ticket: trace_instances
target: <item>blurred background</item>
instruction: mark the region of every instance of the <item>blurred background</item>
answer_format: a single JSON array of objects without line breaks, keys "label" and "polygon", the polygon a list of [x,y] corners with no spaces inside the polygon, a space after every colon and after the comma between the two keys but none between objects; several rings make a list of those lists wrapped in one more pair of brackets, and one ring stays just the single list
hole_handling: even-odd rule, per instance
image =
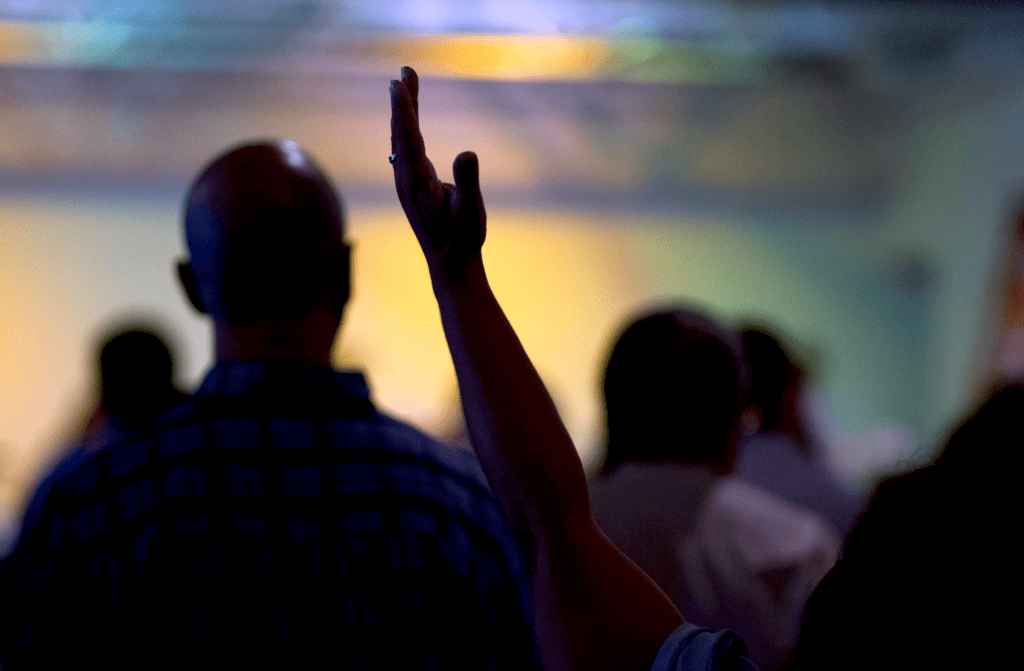
[{"label": "blurred background", "polygon": [[355,251],[355,292],[336,351],[338,365],[365,367],[378,404],[430,432],[445,435],[458,423],[454,378],[424,265],[393,191],[390,166],[388,81],[407,63],[421,74],[420,111],[428,151],[444,176],[459,150],[478,152],[489,213],[487,260],[495,291],[552,391],[590,469],[602,459],[598,384],[605,348],[624,319],[651,301],[682,296],[730,320],[757,318],[779,327],[813,370],[809,403],[837,474],[865,490],[879,475],[927,459],[952,423],[999,370],[1017,371],[1024,356],[1020,208],[1024,199],[1024,11],[1015,3],[753,0],[239,0],[203,1],[3,0],[0,9],[0,508],[16,514],[39,475],[81,429],[94,402],[96,339],[113,321],[131,318],[159,323],[172,337],[182,388],[194,388],[211,361],[210,327],[187,307],[171,268],[183,252],[179,207],[190,179],[219,150],[246,138],[289,137],[310,150],[334,177],[344,197]]}]

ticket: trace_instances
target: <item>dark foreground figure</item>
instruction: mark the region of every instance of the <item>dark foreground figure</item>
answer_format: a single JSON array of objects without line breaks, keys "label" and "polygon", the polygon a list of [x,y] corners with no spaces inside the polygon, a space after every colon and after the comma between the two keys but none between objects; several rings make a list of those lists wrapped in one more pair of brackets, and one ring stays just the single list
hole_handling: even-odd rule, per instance
[{"label": "dark foreground figure", "polygon": [[392,81],[392,162],[398,198],[424,253],[457,377],[472,444],[508,520],[531,553],[537,641],[546,671],[566,670],[669,671],[748,671],[753,668],[741,639],[729,631],[715,632],[687,622],[661,589],[606,537],[593,518],[581,461],[551,399],[490,288],[480,252],[486,235],[486,219],[475,153],[460,153],[453,165],[454,185],[441,182],[427,156],[419,127],[418,78],[412,68],[403,68],[402,81]]},{"label": "dark foreground figure", "polygon": [[824,446],[817,443],[809,427],[802,401],[807,374],[794,355],[781,341],[781,337],[764,325],[748,325],[742,332],[743,343],[752,372],[752,383],[749,409],[759,416],[759,429],[741,441],[738,448],[735,472],[742,480],[768,491],[782,499],[818,514],[845,540],[856,523],[866,502],[832,475],[822,459]]},{"label": "dark foreground figure", "polygon": [[332,370],[329,356],[349,293],[349,247],[344,243],[341,206],[330,183],[309,157],[290,142],[241,146],[219,157],[195,180],[186,202],[185,225],[190,258],[178,267],[192,305],[213,319],[217,361],[194,396],[146,427],[111,431],[104,445],[60,476],[32,502],[17,549],[2,568],[0,650],[4,670],[95,665],[118,668],[312,668],[519,669],[536,667],[527,572],[516,541],[471,454],[441,445],[373,408],[363,376]]},{"label": "dark foreground figure", "polygon": [[643,312],[619,333],[607,361],[603,378],[608,456],[602,474],[589,483],[593,515],[607,536],[660,586],[689,620],[710,628],[732,630],[744,640],[751,660],[765,670],[780,668],[792,651],[798,635],[800,618],[811,592],[836,561],[839,541],[823,519],[733,475],[733,464],[747,400],[748,372],[739,334],[707,315],[683,303],[668,303]]},{"label": "dark foreground figure", "polygon": [[1020,504],[1017,492],[1021,469],[1021,437],[1024,420],[1024,384],[1018,382],[995,390],[953,434],[935,464],[882,482],[852,534],[842,559],[822,581],[808,603],[796,656],[797,669],[1006,669],[1020,666],[1014,632],[1020,620],[1021,583],[1017,532]]},{"label": "dark foreground figure", "polygon": [[[397,194],[425,256],[459,384],[472,444],[509,522],[523,535],[532,554],[537,640],[546,670],[747,671],[753,668],[742,642],[729,631],[713,631],[688,622],[652,580],[611,543],[594,521],[581,462],[550,398],[490,288],[481,253],[487,227],[476,156],[469,151],[455,157],[453,185],[441,182],[427,156],[419,127],[418,80],[411,68],[403,68],[402,81],[392,81],[392,156]],[[1020,587],[1014,528],[1020,503],[1013,505],[1021,460],[1022,386],[1014,385],[996,394],[953,436],[937,466],[882,489],[851,538],[847,554],[818,587],[807,609],[796,659],[805,669],[1018,668],[1015,638]]]},{"label": "dark foreground figure", "polygon": [[90,424],[98,423],[128,429],[143,427],[186,398],[185,394],[176,388],[174,383],[175,367],[167,336],[154,326],[139,323],[123,325],[103,340],[97,357],[101,383],[99,406]]}]

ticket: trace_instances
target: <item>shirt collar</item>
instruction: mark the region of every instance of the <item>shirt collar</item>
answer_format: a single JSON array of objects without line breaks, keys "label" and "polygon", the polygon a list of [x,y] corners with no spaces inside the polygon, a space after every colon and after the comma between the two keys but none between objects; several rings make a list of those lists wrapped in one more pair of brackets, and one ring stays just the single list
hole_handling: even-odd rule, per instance
[{"label": "shirt collar", "polygon": [[195,396],[212,396],[216,395],[237,396],[249,395],[263,389],[272,389],[279,392],[292,388],[309,390],[318,389],[343,391],[342,392],[369,400],[370,391],[364,375],[358,371],[339,371],[327,366],[306,366],[297,364],[274,362],[235,361],[222,361],[213,366],[196,392]]}]

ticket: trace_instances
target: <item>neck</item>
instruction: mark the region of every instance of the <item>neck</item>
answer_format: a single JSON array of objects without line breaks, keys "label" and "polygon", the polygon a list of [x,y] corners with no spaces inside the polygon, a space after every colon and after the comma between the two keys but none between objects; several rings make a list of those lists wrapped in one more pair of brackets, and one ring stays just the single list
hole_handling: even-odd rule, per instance
[{"label": "neck", "polygon": [[340,321],[323,314],[315,314],[292,319],[272,322],[251,324],[240,326],[218,321],[214,324],[216,361],[272,361],[311,366],[330,366],[332,348]]}]

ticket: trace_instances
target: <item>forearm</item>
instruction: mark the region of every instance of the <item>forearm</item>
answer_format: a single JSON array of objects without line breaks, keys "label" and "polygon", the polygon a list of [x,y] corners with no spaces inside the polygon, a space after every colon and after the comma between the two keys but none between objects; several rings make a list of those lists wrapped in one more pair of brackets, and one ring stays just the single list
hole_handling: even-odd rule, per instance
[{"label": "forearm", "polygon": [[392,160],[399,199],[424,252],[458,380],[470,436],[487,478],[512,527],[529,538],[535,563],[534,592],[537,638],[546,670],[589,671],[595,669],[642,670],[649,667],[662,643],[682,619],[664,594],[602,534],[591,516],[582,464],[551,399],[488,285],[480,250],[486,236],[486,215],[480,190],[477,158],[471,151],[460,154],[453,163],[454,185],[441,183],[425,154],[417,107],[418,78],[412,68],[403,68],[403,80],[392,82]]},{"label": "forearm", "polygon": [[453,273],[432,269],[432,279],[460,387],[470,435],[485,472],[512,525],[531,538],[535,558],[534,593],[537,638],[546,668],[579,671],[610,668],[641,671],[649,667],[664,640],[683,618],[660,589],[606,538],[591,517],[584,473],[575,448],[545,388],[487,283],[482,263],[477,258],[467,270]]},{"label": "forearm", "polygon": [[484,470],[513,527],[534,537],[590,517],[584,472],[579,457],[547,391],[489,286],[481,259],[477,257],[456,271],[431,267],[431,279],[456,372],[469,433]]}]

